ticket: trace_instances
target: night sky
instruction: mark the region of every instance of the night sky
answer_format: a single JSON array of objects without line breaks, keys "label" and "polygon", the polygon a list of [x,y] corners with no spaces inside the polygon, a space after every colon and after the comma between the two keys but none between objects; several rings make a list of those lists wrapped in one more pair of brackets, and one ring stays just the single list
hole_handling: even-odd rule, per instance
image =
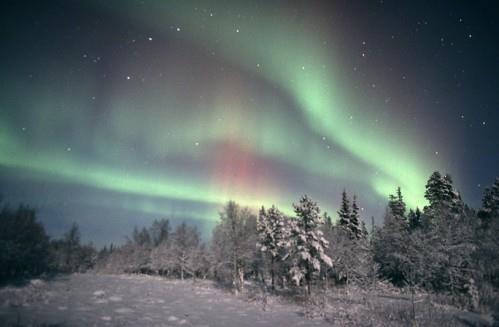
[{"label": "night sky", "polygon": [[2,1],[0,8],[0,193],[10,205],[22,202],[35,206],[50,235],[60,236],[73,221],[79,223],[84,239],[99,244],[122,241],[135,225],[148,225],[154,218],[170,218],[174,224],[184,220],[198,225],[206,237],[217,220],[220,208],[229,198],[253,208],[275,204],[290,214],[291,204],[306,192],[334,217],[344,189],[358,195],[363,219],[381,221],[389,193],[400,186],[410,207],[424,206],[424,184],[434,169],[451,174],[466,203],[478,207],[484,189],[499,173],[499,17],[492,1],[172,1],[60,1]]}]

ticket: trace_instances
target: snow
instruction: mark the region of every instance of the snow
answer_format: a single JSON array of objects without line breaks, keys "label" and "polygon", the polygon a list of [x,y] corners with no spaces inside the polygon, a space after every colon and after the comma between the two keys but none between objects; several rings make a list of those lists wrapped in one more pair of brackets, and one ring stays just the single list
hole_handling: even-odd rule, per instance
[{"label": "snow", "polygon": [[73,274],[75,275],[59,277],[47,282],[35,282],[36,286],[32,285],[17,288],[11,287],[0,288],[0,326],[14,325],[19,317],[22,326],[36,325],[99,326],[220,326],[330,326],[323,320],[311,320],[299,314],[301,308],[290,305],[267,305],[265,312],[258,301],[249,302],[244,296],[237,297],[226,291],[217,288],[211,281],[169,280],[151,276],[133,275]]}]

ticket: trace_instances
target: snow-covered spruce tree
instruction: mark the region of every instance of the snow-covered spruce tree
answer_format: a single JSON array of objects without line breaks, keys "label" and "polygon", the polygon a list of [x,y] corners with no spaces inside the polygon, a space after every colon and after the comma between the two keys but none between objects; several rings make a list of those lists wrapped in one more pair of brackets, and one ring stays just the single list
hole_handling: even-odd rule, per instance
[{"label": "snow-covered spruce tree", "polygon": [[257,246],[262,252],[266,253],[270,262],[269,267],[271,278],[271,286],[274,291],[275,289],[275,267],[276,261],[280,259],[285,242],[288,236],[285,227],[284,216],[274,205],[266,211],[262,206],[259,214],[257,227],[258,233],[258,241]]},{"label": "snow-covered spruce tree", "polygon": [[429,201],[429,206],[425,206],[423,211],[425,215],[425,220],[426,228],[437,220],[447,216],[456,218],[463,214],[464,206],[459,193],[453,188],[451,176],[447,174],[443,176],[437,171],[431,175],[426,185],[425,198]]},{"label": "snow-covered spruce tree", "polygon": [[419,265],[421,275],[418,282],[427,289],[434,291],[444,291],[456,295],[457,300],[468,292],[474,292],[469,287],[473,287],[476,274],[473,268],[473,254],[475,250],[475,245],[473,239],[473,227],[474,213],[466,209],[459,194],[452,185],[452,178],[448,175],[443,176],[438,172],[434,172],[427,182],[425,196],[430,204],[424,208],[423,229],[417,233],[413,233],[419,244],[420,252],[424,254]]},{"label": "snow-covered spruce tree", "polygon": [[315,272],[320,272],[321,264],[332,267],[332,259],[324,252],[328,247],[328,242],[324,239],[320,228],[323,223],[323,218],[320,214],[320,210],[317,204],[308,197],[304,195],[297,204],[293,204],[297,217],[296,223],[291,232],[293,243],[293,251],[292,255],[293,263],[290,273],[294,282],[298,285],[304,280],[307,287],[307,294],[311,295],[311,283]]}]

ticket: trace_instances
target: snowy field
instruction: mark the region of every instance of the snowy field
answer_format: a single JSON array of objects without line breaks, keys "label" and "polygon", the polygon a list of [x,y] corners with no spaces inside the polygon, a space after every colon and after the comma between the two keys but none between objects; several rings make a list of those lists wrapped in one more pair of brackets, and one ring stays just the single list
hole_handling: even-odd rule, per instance
[{"label": "snowy field", "polygon": [[[212,281],[171,280],[143,275],[76,274],[56,278],[50,281],[33,280],[28,284],[21,287],[6,286],[0,289],[0,326],[195,326],[199,327],[232,326],[242,327],[253,326],[398,326],[411,324],[410,315],[412,305],[403,294],[379,294],[369,297],[361,292],[353,290],[347,294],[329,291],[326,304],[298,305],[288,299],[273,297],[264,298],[261,294],[252,295],[247,293],[236,296],[227,291],[216,287]],[[416,320],[418,326],[491,326],[492,322],[478,315],[429,302],[423,296],[417,296],[415,303]],[[320,301],[326,297],[316,297]]]},{"label": "snowy field", "polygon": [[71,275],[48,282],[36,280],[21,288],[7,287],[0,290],[0,326],[12,326],[19,322],[21,326],[55,325],[62,326],[228,326],[332,326],[321,319],[312,320],[302,316],[299,306],[271,304],[264,312],[262,301],[248,301],[243,297],[238,298],[226,291],[218,289],[210,282],[199,282],[195,284],[190,281],[175,281],[146,276],[125,276],[82,274]]}]

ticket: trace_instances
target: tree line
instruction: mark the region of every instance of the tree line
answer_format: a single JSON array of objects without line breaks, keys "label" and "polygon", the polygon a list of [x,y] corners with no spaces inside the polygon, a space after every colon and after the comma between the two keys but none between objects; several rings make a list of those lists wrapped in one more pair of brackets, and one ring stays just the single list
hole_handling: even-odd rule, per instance
[{"label": "tree line", "polygon": [[48,271],[72,272],[88,269],[112,273],[144,273],[176,278],[209,278],[230,287],[236,292],[242,292],[248,280],[270,291],[286,290],[303,291],[309,295],[316,290],[334,286],[355,285],[366,288],[381,280],[386,280],[397,286],[450,295],[456,304],[473,308],[483,305],[497,305],[499,279],[499,177],[485,192],[481,208],[476,210],[467,206],[454,186],[450,176],[434,172],[426,184],[425,197],[429,204],[423,208],[407,208],[401,188],[388,197],[385,216],[381,226],[375,226],[368,232],[364,217],[360,216],[359,204],[356,196],[350,197],[344,190],[336,221],[326,212],[322,212],[316,202],[306,195],[293,204],[294,216],[287,216],[276,207],[262,208],[256,213],[231,201],[224,206],[209,242],[203,242],[197,227],[182,223],[172,229],[168,219],[155,220],[150,227],[136,228],[122,246],[109,245],[97,251],[90,245],[81,245],[78,229],[75,225],[61,240],[49,240],[41,224],[37,222],[34,210],[24,207],[14,210],[5,207],[0,214],[2,229],[0,259],[1,275],[3,279],[22,274],[38,274]]},{"label": "tree line", "polygon": [[97,252],[92,244],[82,244],[78,226],[74,223],[61,239],[50,239],[41,223],[36,218],[35,210],[24,205],[14,209],[4,205],[0,212],[0,283],[3,283],[44,274],[62,273],[83,272],[93,267]]}]

